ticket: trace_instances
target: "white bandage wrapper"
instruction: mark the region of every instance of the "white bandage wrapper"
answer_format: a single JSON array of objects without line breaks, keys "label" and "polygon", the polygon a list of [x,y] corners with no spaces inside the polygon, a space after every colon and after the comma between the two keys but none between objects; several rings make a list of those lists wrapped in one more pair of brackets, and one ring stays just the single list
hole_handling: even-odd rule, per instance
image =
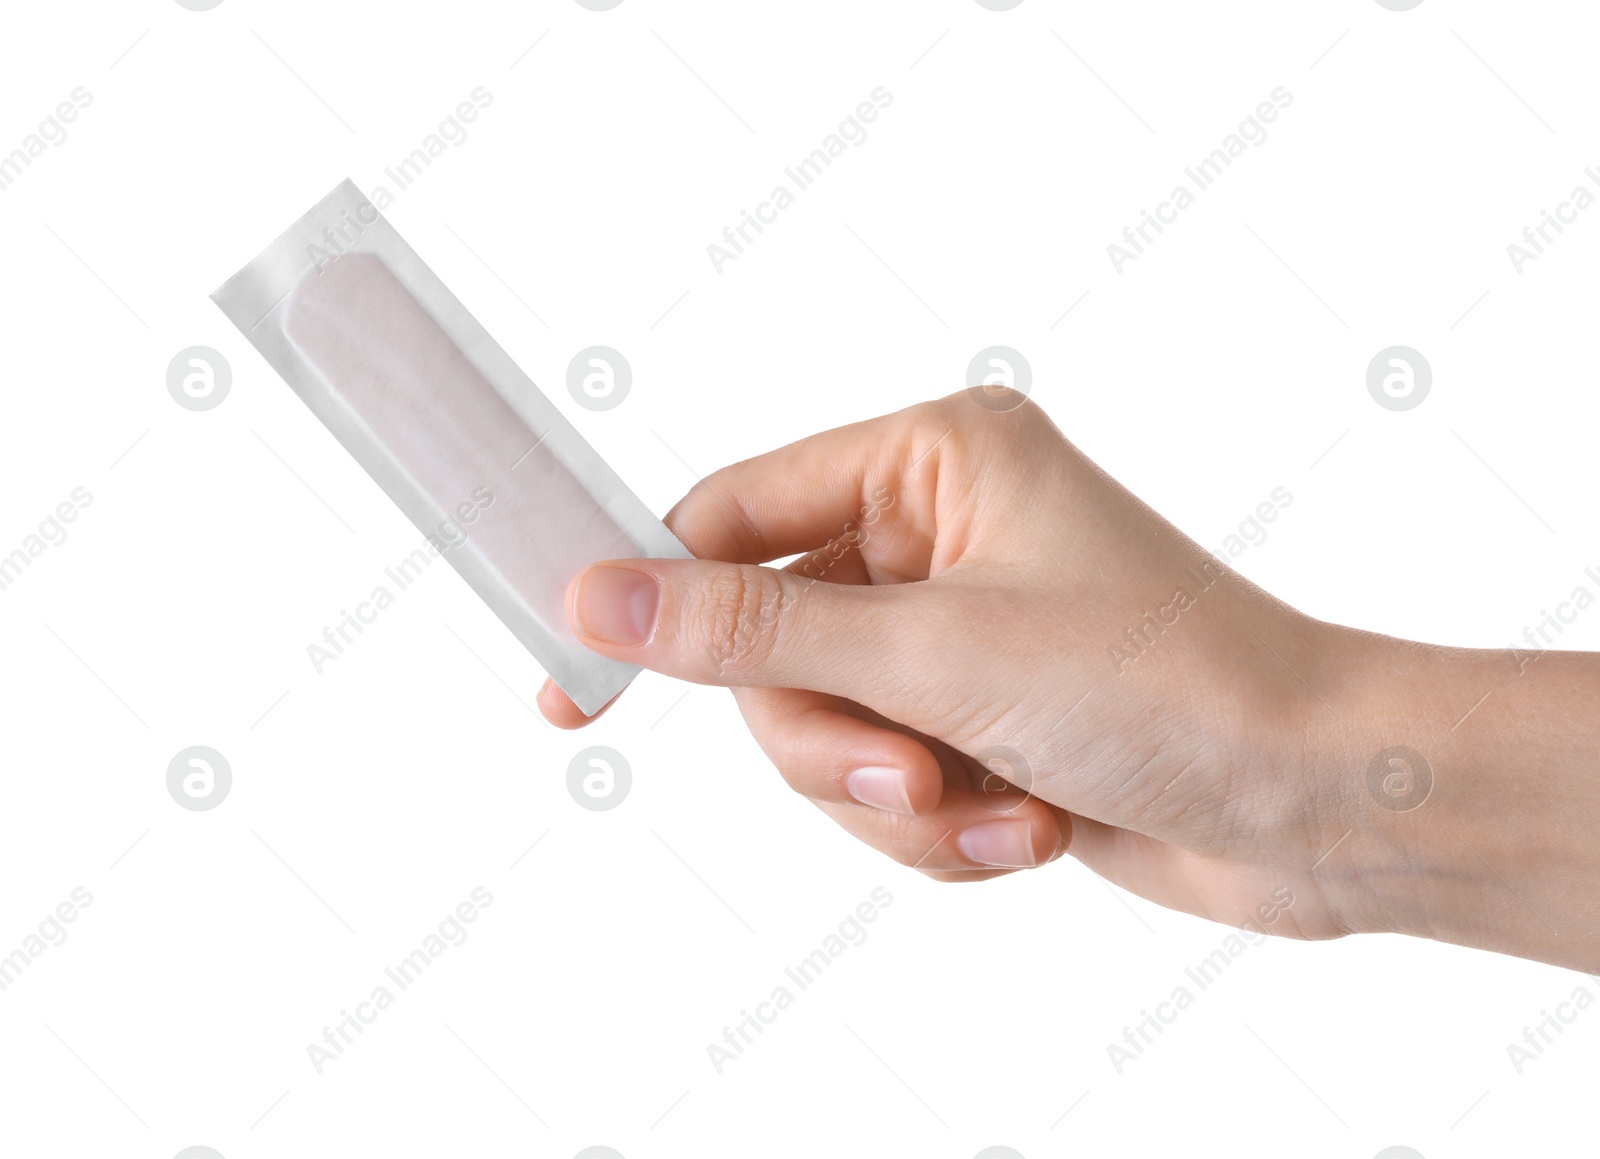
[{"label": "white bandage wrapper", "polygon": [[592,653],[573,638],[564,615],[564,594],[571,577],[591,562],[617,557],[690,558],[690,553],[630,490],[467,311],[352,183],[344,182],[211,297],[416,526],[431,537],[450,527],[466,536],[443,554],[584,713],[594,713],[622,690],[639,669]]}]

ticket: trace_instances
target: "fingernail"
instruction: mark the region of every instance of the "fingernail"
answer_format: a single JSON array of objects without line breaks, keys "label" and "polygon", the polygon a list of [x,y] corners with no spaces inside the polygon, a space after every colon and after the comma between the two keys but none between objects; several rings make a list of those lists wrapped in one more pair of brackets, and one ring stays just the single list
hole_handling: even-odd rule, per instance
[{"label": "fingernail", "polygon": [[974,824],[957,836],[957,845],[962,854],[970,860],[985,865],[1013,868],[1034,867],[1037,863],[1031,835],[1031,823],[1024,820],[997,820]]},{"label": "fingernail", "polygon": [[574,617],[580,633],[601,641],[622,646],[637,646],[648,640],[654,628],[659,604],[659,587],[652,576],[628,569],[605,566],[592,566],[581,574],[573,600]]},{"label": "fingernail", "polygon": [[851,797],[863,804],[897,813],[913,814],[906,785],[906,773],[901,769],[884,766],[864,766],[854,770],[846,777],[845,786]]}]

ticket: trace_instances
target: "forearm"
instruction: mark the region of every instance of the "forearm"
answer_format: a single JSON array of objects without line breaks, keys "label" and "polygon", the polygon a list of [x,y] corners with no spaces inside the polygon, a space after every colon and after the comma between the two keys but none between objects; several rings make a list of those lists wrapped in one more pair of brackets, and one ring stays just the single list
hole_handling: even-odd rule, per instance
[{"label": "forearm", "polygon": [[[1600,970],[1600,654],[1443,649],[1333,628],[1332,653],[1348,677],[1328,692],[1321,724],[1326,740],[1316,776],[1330,791],[1323,793],[1319,831],[1330,849],[1313,873],[1339,920],[1353,930],[1401,932],[1504,952],[1587,971]],[[1398,751],[1381,761],[1378,754],[1403,746],[1421,756],[1421,763]]]}]

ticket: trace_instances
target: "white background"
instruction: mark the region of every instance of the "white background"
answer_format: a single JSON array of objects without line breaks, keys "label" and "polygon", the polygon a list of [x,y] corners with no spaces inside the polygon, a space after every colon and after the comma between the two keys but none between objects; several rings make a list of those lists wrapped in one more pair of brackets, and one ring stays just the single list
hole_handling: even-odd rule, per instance
[{"label": "white background", "polygon": [[[856,844],[786,788],[744,732],[728,694],[647,675],[587,734],[550,730],[529,707],[542,672],[456,575],[434,568],[319,677],[305,648],[421,538],[210,303],[207,294],[346,174],[369,192],[478,85],[494,102],[385,214],[657,513],[716,465],[958,388],[974,352],[1003,342],[1031,361],[1035,396],[1088,455],[1212,548],[1280,484],[1296,498],[1238,569],[1315,616],[1431,641],[1504,647],[1600,564],[1592,523],[1596,211],[1518,275],[1504,249],[1599,164],[1589,7],[1432,0],[1399,14],[1368,0],[1100,5],[1030,0],[1005,13],[964,0],[769,5],[632,1],[600,14],[563,0],[411,4],[233,0],[200,14],[165,0],[7,6],[0,88],[0,152],[16,146],[80,84],[94,102],[0,197],[6,420],[0,427],[0,552],[9,552],[80,485],[94,501],[1,597],[7,749],[0,826],[0,955],[15,949],[79,885],[95,900],[0,997],[0,1154],[169,1156],[193,1144],[248,1157],[454,1154],[568,1156],[600,1143],[628,1156],[1024,1154],[1370,1155],[1403,1143],[1427,1157],[1577,1152],[1591,1134],[1600,1013],[1586,1013],[1519,1075],[1505,1048],[1590,978],[1541,965],[1397,937],[1254,946],[1121,1075],[1105,1051],[1228,932],[1110,890],[1071,860],[975,887],[935,885]],[[1104,250],[1281,84],[1294,104],[1144,255],[1118,275]],[[880,84],[894,104],[745,254],[717,274],[705,250]],[[341,1057],[316,1074],[305,1049],[480,884],[495,902]],[[705,1050],[880,885],[894,896],[869,933],[720,1075]],[[633,394],[609,413],[582,410],[562,387],[569,358],[596,342],[627,354]],[[632,794],[608,813],[580,809],[566,790],[567,762],[588,743],[615,747],[632,765]],[[1418,409],[1394,414],[1367,394],[1367,361],[1396,342],[1426,354],[1435,386]],[[212,412],[182,410],[166,392],[167,362],[199,343],[232,362],[233,392]],[[227,756],[234,786],[214,811],[181,810],[164,787],[168,760],[197,743]],[[1568,631],[1563,646],[1600,648],[1599,611]]]}]

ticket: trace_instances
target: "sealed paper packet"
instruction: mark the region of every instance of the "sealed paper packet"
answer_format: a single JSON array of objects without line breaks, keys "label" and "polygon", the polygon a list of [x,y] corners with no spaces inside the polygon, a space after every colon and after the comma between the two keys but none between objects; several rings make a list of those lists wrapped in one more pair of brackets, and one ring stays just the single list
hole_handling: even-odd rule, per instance
[{"label": "sealed paper packet", "polygon": [[690,553],[630,490],[348,179],[214,293],[211,297],[421,532],[449,544],[443,554],[584,713],[594,713],[627,685],[639,668],[594,654],[578,643],[565,623],[564,594],[570,578],[588,564],[612,557],[690,558]]}]

